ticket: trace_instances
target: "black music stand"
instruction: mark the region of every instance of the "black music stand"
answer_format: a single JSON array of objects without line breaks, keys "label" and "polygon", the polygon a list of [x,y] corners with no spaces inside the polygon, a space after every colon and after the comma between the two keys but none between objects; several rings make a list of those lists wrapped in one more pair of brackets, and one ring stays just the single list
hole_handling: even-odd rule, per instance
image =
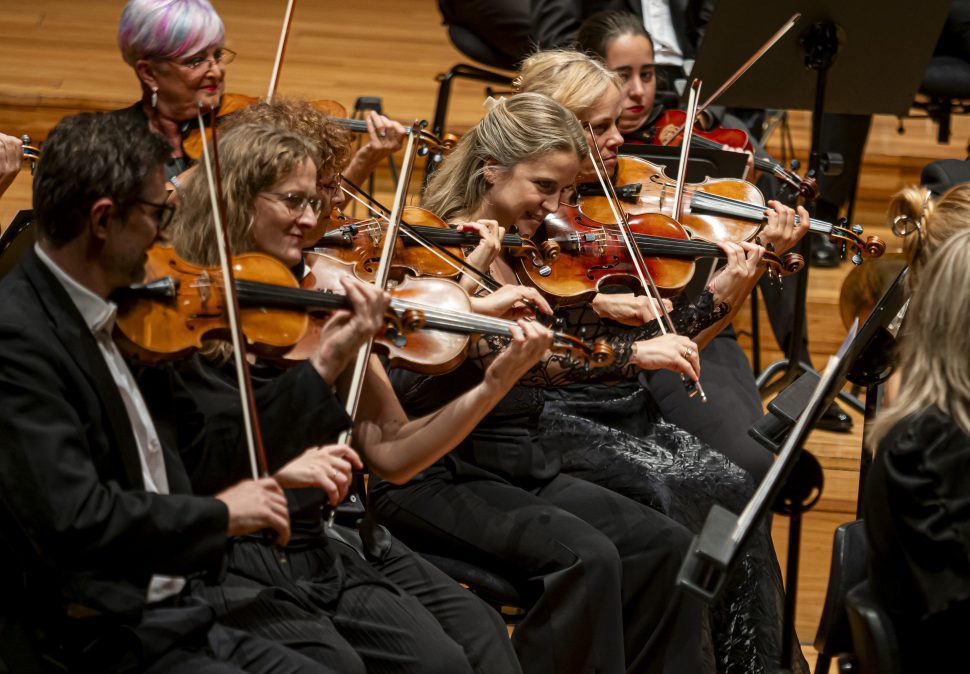
[{"label": "black music stand", "polygon": [[717,505],[713,506],[700,533],[696,536],[678,575],[678,585],[710,604],[716,598],[746,541],[770,508],[790,515],[788,557],[780,671],[790,671],[791,666],[800,541],[801,514],[812,506],[821,495],[821,470],[811,453],[801,451],[804,443],[816,422],[832,402],[848,378],[875,382],[886,373],[887,338],[891,340],[895,332],[891,327],[905,301],[905,269],[882,296],[860,331],[850,330],[837,356],[833,357],[783,444],[776,461],[741,514],[737,515]]},{"label": "black music stand", "polygon": [[26,250],[36,242],[30,227],[33,219],[32,210],[20,210],[0,237],[0,278],[2,278],[13,269]]},{"label": "black music stand", "polygon": [[[821,174],[821,125],[823,112],[904,116],[909,110],[946,18],[950,0],[881,0],[878,4],[837,0],[782,0],[768,4],[758,0],[726,0],[719,3],[706,30],[691,76],[703,79],[709,91],[727,79],[768,37],[793,14],[801,12],[800,21],[757,63],[716,102],[721,105],[754,108],[812,109],[812,137],[809,164],[812,176]],[[761,391],[774,391],[792,382],[803,371],[813,370],[808,360],[807,340],[803,340],[809,266],[797,276],[793,327],[784,359],[768,365],[756,381]],[[810,260],[811,237],[806,237],[801,255]]]}]

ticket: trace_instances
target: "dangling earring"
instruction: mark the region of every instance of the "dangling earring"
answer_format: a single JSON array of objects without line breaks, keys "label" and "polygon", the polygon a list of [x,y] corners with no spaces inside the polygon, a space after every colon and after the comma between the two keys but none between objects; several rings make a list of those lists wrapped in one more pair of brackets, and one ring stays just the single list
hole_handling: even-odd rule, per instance
[{"label": "dangling earring", "polygon": [[152,87],[151,104],[152,109],[157,107],[158,97],[157,90],[158,92],[158,87]]}]

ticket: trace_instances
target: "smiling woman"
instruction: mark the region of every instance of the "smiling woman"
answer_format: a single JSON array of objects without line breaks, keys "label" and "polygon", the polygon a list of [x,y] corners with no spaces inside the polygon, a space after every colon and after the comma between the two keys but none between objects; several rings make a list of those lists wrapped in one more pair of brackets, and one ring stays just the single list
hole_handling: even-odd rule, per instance
[{"label": "smiling woman", "polygon": [[208,0],[130,0],[121,14],[118,31],[118,43],[125,62],[133,68],[141,86],[142,99],[130,107],[119,111],[115,114],[129,115],[141,120],[153,131],[161,133],[172,147],[171,159],[166,164],[166,177],[170,179],[185,170],[191,163],[183,151],[183,123],[196,117],[199,104],[213,109],[220,105],[224,91],[225,68],[236,54],[224,47],[225,35],[223,22]]}]

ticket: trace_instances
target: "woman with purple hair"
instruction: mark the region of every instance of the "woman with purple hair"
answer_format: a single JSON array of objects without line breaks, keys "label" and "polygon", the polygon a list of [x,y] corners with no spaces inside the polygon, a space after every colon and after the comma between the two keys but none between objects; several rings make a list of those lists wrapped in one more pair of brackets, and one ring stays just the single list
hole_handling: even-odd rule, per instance
[{"label": "woman with purple hair", "polygon": [[166,177],[170,179],[188,168],[193,161],[183,151],[183,138],[192,128],[200,102],[204,108],[219,107],[223,96],[226,67],[236,54],[224,47],[225,35],[223,22],[208,0],[130,0],[122,12],[118,32],[118,41],[124,60],[134,69],[142,89],[141,101],[117,113],[143,118],[150,129],[164,136],[172,147],[172,156],[166,166]]},{"label": "woman with purple hair", "polygon": [[[150,129],[163,135],[172,146],[172,156],[166,167],[166,178],[178,189],[178,176],[193,163],[183,150],[183,138],[194,129],[199,103],[206,109],[221,106],[223,97],[226,67],[235,58],[235,52],[225,47],[225,29],[221,18],[208,0],[129,0],[122,13],[118,31],[118,41],[124,60],[134,69],[142,89],[141,101],[117,113],[144,118]],[[369,140],[357,152],[343,174],[359,185],[383,159],[401,148],[405,131],[401,124],[372,112],[368,117]]]}]

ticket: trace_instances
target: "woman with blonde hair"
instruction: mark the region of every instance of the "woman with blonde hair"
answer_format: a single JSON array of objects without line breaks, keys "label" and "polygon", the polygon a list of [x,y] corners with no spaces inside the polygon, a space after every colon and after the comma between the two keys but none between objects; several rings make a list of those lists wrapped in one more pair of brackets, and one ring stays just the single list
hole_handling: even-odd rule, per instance
[{"label": "woman with blonde hair", "polygon": [[[656,509],[695,532],[699,532],[713,503],[739,513],[755,490],[755,480],[771,465],[772,455],[746,435],[748,426],[761,416],[761,403],[748,362],[733,336],[713,339],[742,303],[760,274],[755,267],[761,248],[747,244],[727,247],[729,260],[741,260],[751,271],[733,278],[731,264],[692,302],[678,296],[671,313],[680,329],[703,348],[701,380],[710,401],[705,405],[688,398],[675,371],[646,367],[609,386],[586,383],[547,389],[541,424],[543,444],[560,455],[564,472],[606,487]],[[713,615],[715,648],[722,666],[731,671],[762,672],[771,669],[779,658],[783,587],[767,523],[753,540]],[[623,140],[616,125],[621,119],[621,87],[617,75],[586,54],[562,50],[536,53],[523,63],[519,80],[522,90],[535,90],[563,97],[557,100],[594,128],[586,140],[601,147],[609,171],[615,166],[618,149]],[[635,335],[655,329],[648,308],[634,312],[644,300],[624,288],[615,294],[599,293],[574,322],[585,325],[599,316],[618,320],[630,326],[613,330]],[[761,239],[786,251],[807,229],[808,214],[800,210],[801,227],[793,226],[793,210],[774,203]],[[802,659],[796,665],[808,668]]]},{"label": "woman with blonde hair", "polygon": [[[605,331],[616,352],[615,365],[587,370],[580,361],[549,352],[453,452],[405,485],[372,482],[370,498],[375,513],[394,533],[418,551],[455,557],[507,577],[520,591],[529,611],[511,635],[524,672],[704,672],[713,670],[701,608],[676,589],[675,579],[688,543],[686,530],[657,512],[602,487],[561,473],[559,453],[541,445],[537,422],[544,401],[540,387],[600,377],[614,381],[643,367],[674,367],[695,377],[691,341],[685,337],[641,341],[627,333],[614,340]],[[429,186],[423,204],[435,207],[446,217],[491,218],[526,235],[534,231],[572,185],[588,147],[576,116],[554,101],[540,94],[522,94],[495,103],[445,160]],[[429,413],[479,378],[480,367],[470,361],[450,374],[431,378],[392,370],[395,387],[411,415]],[[487,362],[504,352],[505,340],[487,337],[475,345],[475,359]],[[489,269],[496,280],[514,287],[518,283],[506,257],[495,257]]]},{"label": "woman with blonde hair", "polygon": [[[904,672],[959,671],[966,629],[970,622],[970,391],[970,264],[970,233],[965,226],[939,246],[927,245],[916,257],[919,278],[902,328],[899,356],[902,385],[894,402],[879,414],[869,430],[868,441],[876,453],[865,484],[863,511],[870,546],[870,589],[892,617]],[[964,210],[970,186],[960,185],[941,197],[942,212],[950,212],[946,204]],[[916,206],[919,194],[911,193],[900,206],[918,219],[922,208]],[[922,226],[928,236],[931,222],[941,222],[941,210],[930,211]],[[950,194],[960,189],[962,205]]]}]

